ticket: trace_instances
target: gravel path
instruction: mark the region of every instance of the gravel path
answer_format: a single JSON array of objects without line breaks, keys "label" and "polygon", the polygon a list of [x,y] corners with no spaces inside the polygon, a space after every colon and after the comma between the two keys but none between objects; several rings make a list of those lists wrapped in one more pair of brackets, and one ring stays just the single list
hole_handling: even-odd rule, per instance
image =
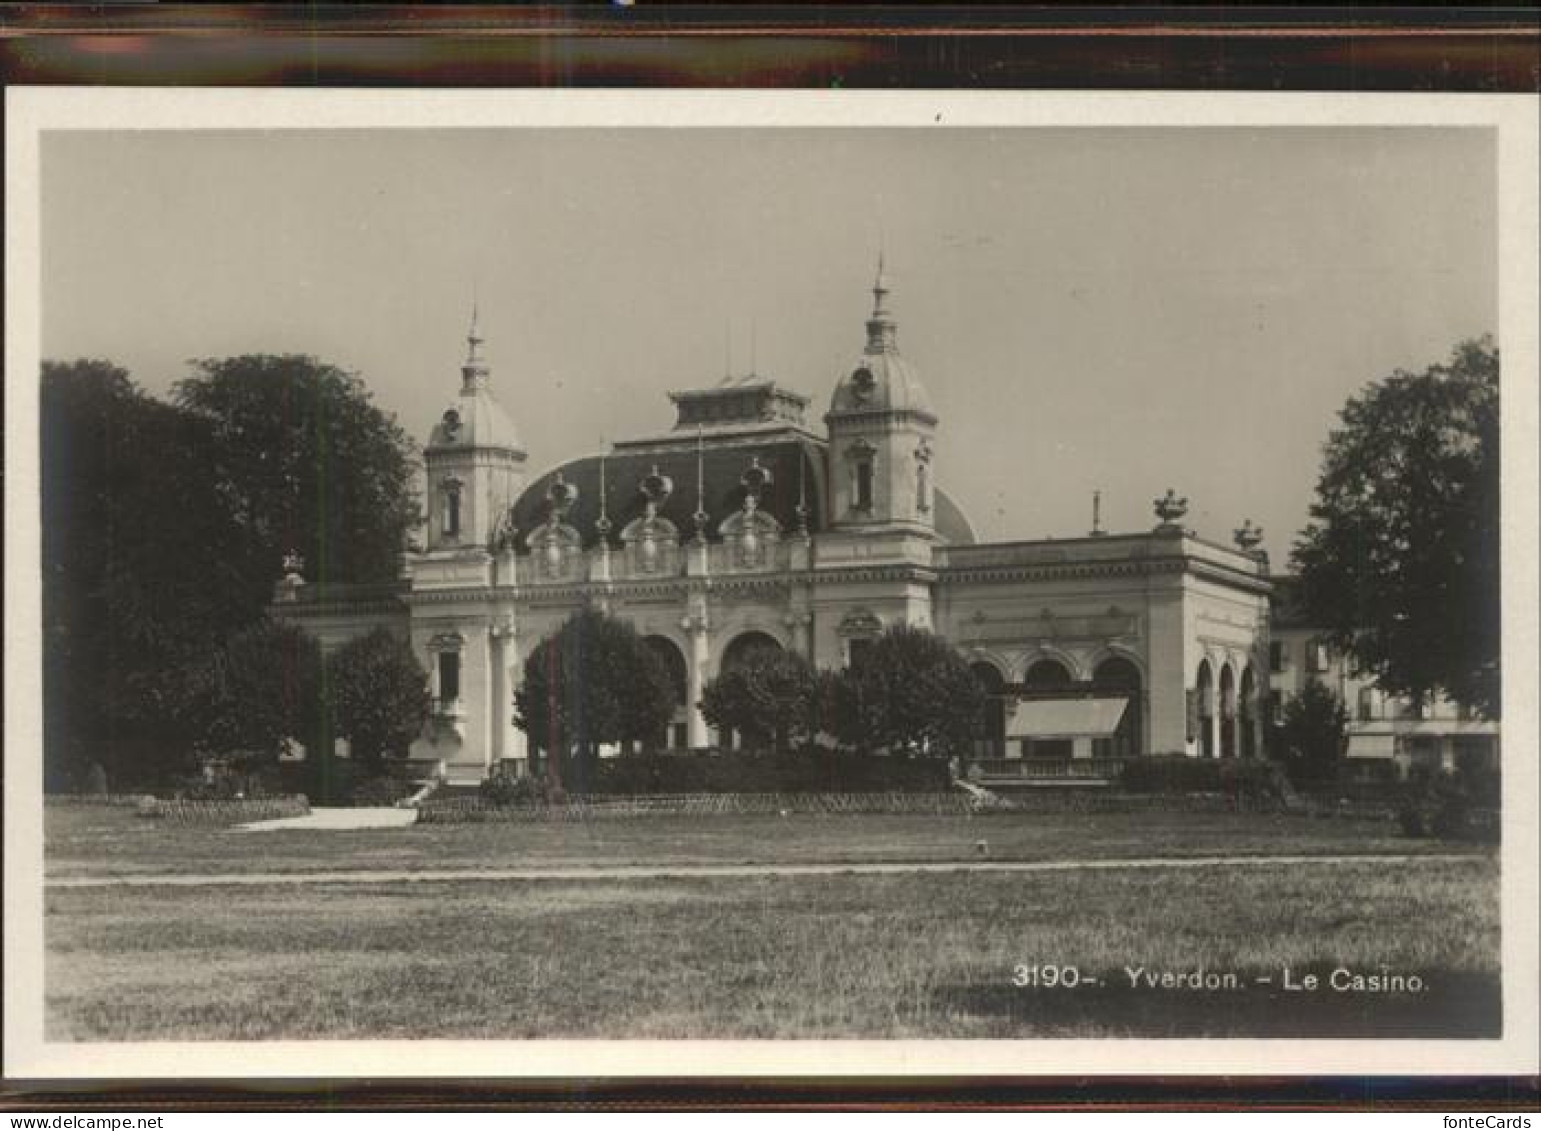
[{"label": "gravel path", "polygon": [[1365,854],[1361,855],[1278,855],[1108,859],[1101,860],[910,862],[830,864],[819,863],[662,865],[418,870],[354,870],[236,874],[165,874],[122,876],[79,876],[44,880],[48,888],[259,886],[270,885],[565,881],[613,881],[617,880],[980,873],[1020,874],[1110,870],[1222,868],[1268,866],[1324,866],[1371,863],[1399,866],[1427,862],[1480,861],[1486,858],[1476,854],[1440,854],[1406,855]]},{"label": "gravel path", "polygon": [[379,807],[361,807],[357,808],[315,808],[306,816],[273,819],[247,823],[236,827],[241,831],[259,832],[296,829],[347,830],[406,827],[416,822],[417,810],[409,808]]}]

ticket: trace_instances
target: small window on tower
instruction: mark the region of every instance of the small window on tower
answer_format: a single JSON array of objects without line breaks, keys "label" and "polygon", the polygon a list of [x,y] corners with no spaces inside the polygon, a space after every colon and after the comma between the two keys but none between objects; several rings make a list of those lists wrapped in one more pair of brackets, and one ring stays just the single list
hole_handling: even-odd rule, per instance
[{"label": "small window on tower", "polygon": [[930,510],[929,487],[929,474],[928,467],[922,462],[917,468],[917,480],[916,503],[917,511],[923,514]]},{"label": "small window on tower", "polygon": [[855,468],[856,487],[854,509],[867,511],[872,509],[873,503],[873,467],[871,459],[863,459],[858,461]]},{"label": "small window on tower", "polygon": [[461,526],[461,488],[457,481],[449,481],[444,488],[443,533],[448,537],[459,537]]},{"label": "small window on tower", "polygon": [[460,656],[458,652],[447,651],[438,654],[439,682],[439,697],[442,703],[449,703],[458,701],[460,697]]}]

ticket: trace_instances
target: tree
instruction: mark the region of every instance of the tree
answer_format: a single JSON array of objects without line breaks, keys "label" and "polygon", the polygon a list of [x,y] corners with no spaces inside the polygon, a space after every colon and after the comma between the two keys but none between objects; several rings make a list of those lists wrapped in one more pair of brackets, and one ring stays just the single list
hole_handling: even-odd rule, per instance
[{"label": "tree", "polygon": [[44,361],[40,389],[40,484],[45,778],[50,788],[60,788],[84,763],[101,762],[116,786],[179,769],[201,732],[202,720],[193,705],[220,639],[260,614],[262,599],[232,599],[238,531],[210,473],[216,457],[215,437],[207,422],[187,411],[152,399],[136,387],[126,371],[106,360]]},{"label": "tree", "polygon": [[266,617],[231,637],[208,668],[207,743],[213,750],[241,756],[244,771],[274,766],[287,741],[294,740],[305,746],[308,758],[324,757],[328,741],[324,667],[319,643],[298,627]]},{"label": "tree", "polygon": [[547,762],[547,774],[558,785],[563,757],[574,757],[579,780],[571,784],[582,789],[591,778],[601,744],[642,741],[666,727],[673,713],[673,690],[665,665],[630,625],[591,607],[575,612],[558,631],[541,642],[525,660],[522,685],[515,694],[516,722],[534,746],[552,755]]},{"label": "tree", "polygon": [[294,549],[304,558],[308,580],[320,583],[390,581],[398,575],[401,548],[420,516],[415,487],[416,450],[394,418],[374,405],[360,377],[308,356],[249,355],[196,361],[194,374],[176,385],[177,403],[209,422],[216,440],[218,457],[209,470],[242,537],[236,565],[244,597],[266,602],[285,553]]},{"label": "tree", "polygon": [[1318,679],[1312,678],[1306,682],[1299,693],[1286,704],[1277,740],[1281,760],[1293,784],[1302,787],[1333,782],[1346,748],[1349,717],[1345,706],[1336,694]]},{"label": "tree", "polygon": [[772,745],[780,751],[812,739],[819,731],[819,687],[816,672],[804,658],[776,647],[752,651],[739,665],[721,673],[705,685],[700,707],[708,723],[717,729],[740,731],[750,749]]},{"label": "tree", "polygon": [[919,753],[946,758],[966,755],[986,694],[963,656],[941,637],[921,628],[900,624],[889,627],[868,646],[854,664],[825,684],[826,708],[834,735],[843,743],[861,750],[881,748],[903,755]]},{"label": "tree", "polygon": [[1387,691],[1421,701],[1440,693],[1493,718],[1500,712],[1500,624],[1499,355],[1490,338],[1458,344],[1449,362],[1417,373],[1398,371],[1349,400],[1329,437],[1309,523],[1293,549],[1304,611],[1325,627],[1329,640]]},{"label": "tree", "polygon": [[387,760],[405,758],[412,741],[418,737],[431,709],[428,677],[407,643],[387,629],[381,627],[340,647],[326,663],[326,681],[336,734],[348,740],[356,765],[372,774],[384,771]]}]

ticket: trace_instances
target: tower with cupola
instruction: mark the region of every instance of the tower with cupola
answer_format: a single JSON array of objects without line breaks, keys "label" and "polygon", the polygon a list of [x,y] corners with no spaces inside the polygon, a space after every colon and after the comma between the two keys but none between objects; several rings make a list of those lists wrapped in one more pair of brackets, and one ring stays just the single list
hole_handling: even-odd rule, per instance
[{"label": "tower with cupola", "polygon": [[897,342],[897,325],[889,306],[890,289],[881,255],[873,287],[874,309],[866,324],[867,342],[862,354],[837,382],[825,420],[829,431],[829,483],[831,524],[838,529],[899,530],[933,536],[936,528],[933,466],[938,420],[929,395],[912,365],[900,353]]},{"label": "tower with cupola", "polygon": [[427,482],[427,548],[429,552],[492,547],[502,535],[505,517],[524,486],[526,456],[515,426],[490,389],[490,368],[482,352],[484,340],[479,334],[477,312],[473,309],[468,338],[468,355],[461,369],[461,386],[457,397],[433,427],[424,453]]}]

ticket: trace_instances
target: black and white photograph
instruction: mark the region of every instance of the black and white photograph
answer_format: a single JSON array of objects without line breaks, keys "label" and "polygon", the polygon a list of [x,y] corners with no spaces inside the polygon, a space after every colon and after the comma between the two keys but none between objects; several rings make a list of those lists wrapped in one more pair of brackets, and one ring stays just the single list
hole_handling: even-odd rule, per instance
[{"label": "black and white photograph", "polygon": [[196,1075],[348,1064],[386,1075],[668,1069],[829,1071],[1534,1071],[1536,1051],[1535,102],[1529,99],[635,93],[29,91],[8,96],[6,1065],[65,1076],[175,1070]]}]

